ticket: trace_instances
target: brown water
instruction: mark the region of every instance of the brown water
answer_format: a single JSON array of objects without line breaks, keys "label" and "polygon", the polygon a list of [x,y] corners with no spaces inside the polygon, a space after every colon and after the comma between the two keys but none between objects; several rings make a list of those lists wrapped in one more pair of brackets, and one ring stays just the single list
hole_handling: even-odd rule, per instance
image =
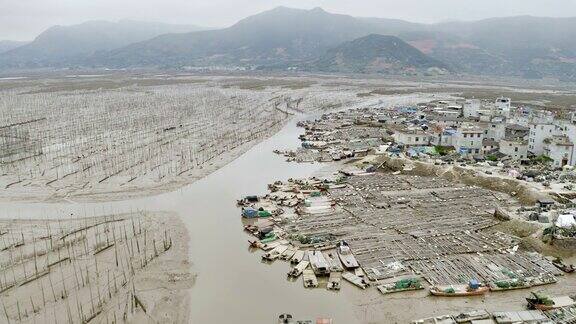
[{"label": "brown water", "polygon": [[322,167],[318,164],[285,163],[284,158],[273,153],[273,149],[286,149],[298,147],[299,143],[297,136],[301,131],[296,126],[295,119],[274,136],[256,146],[229,164],[206,177],[180,190],[155,196],[119,202],[101,203],[40,204],[2,203],[2,217],[18,218],[61,217],[65,215],[77,216],[112,213],[141,209],[175,211],[181,216],[190,234],[190,258],[192,262],[192,270],[197,276],[197,282],[191,290],[191,318],[193,323],[276,323],[279,313],[289,313],[298,319],[333,318],[335,323],[356,323],[351,302],[346,296],[346,290],[356,288],[344,284],[340,293],[330,292],[324,289],[304,290],[301,281],[290,282],[285,278],[290,265],[280,260],[272,264],[260,263],[260,252],[253,253],[248,250],[248,235],[243,232],[239,210],[235,205],[236,199],[249,194],[264,194],[267,190],[267,184],[277,180],[309,176]]}]

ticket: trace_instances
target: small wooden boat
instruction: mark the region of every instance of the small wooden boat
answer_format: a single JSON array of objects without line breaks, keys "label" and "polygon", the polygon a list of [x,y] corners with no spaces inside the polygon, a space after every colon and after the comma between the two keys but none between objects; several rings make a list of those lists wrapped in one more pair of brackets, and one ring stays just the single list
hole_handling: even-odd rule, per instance
[{"label": "small wooden boat", "polygon": [[531,284],[532,280],[527,280],[516,278],[514,279],[504,280],[500,280],[492,282],[488,284],[490,290],[493,291],[504,291],[509,290],[524,289],[529,288],[533,285]]},{"label": "small wooden boat", "polygon": [[305,269],[303,272],[303,283],[305,288],[314,288],[318,286],[318,282],[315,274],[313,270],[309,269]]},{"label": "small wooden boat", "polygon": [[290,263],[293,264],[297,264],[304,260],[305,254],[305,252],[301,250],[297,250],[294,254],[290,260]]},{"label": "small wooden boat", "polygon": [[537,292],[531,292],[532,296],[527,298],[526,299],[528,303],[528,309],[534,309],[544,311],[550,310],[563,307],[572,306],[576,304],[576,302],[569,296],[565,296],[549,297],[541,293]]},{"label": "small wooden boat", "polygon": [[342,263],[346,269],[351,270],[359,267],[359,265],[357,261],[351,251],[349,246],[347,242],[343,241],[338,244],[337,248],[337,252],[340,259]]},{"label": "small wooden boat", "polygon": [[430,293],[435,296],[452,297],[458,297],[473,296],[484,295],[490,289],[484,285],[474,289],[469,286],[471,285],[450,285],[448,286],[434,286],[430,287]]},{"label": "small wooden boat", "polygon": [[342,272],[345,270],[344,269],[338,256],[331,253],[324,252],[324,256],[329,265],[329,270],[332,272]]},{"label": "small wooden boat", "polygon": [[279,240],[271,242],[265,242],[262,240],[261,239],[259,246],[262,250],[267,251],[271,250],[275,248],[280,245],[284,245],[288,244],[288,241],[284,240]]},{"label": "small wooden boat", "polygon": [[263,260],[272,261],[276,259],[284,252],[288,249],[288,246],[286,245],[279,245],[270,251],[264,254],[262,257]]},{"label": "small wooden boat", "polygon": [[458,323],[470,323],[474,321],[478,321],[490,319],[491,317],[490,313],[489,313],[485,310],[475,310],[473,311],[465,312],[455,316],[453,316],[454,320]]},{"label": "small wooden boat", "polygon": [[342,276],[342,273],[340,272],[331,272],[328,280],[327,287],[328,290],[340,290],[340,284]]},{"label": "small wooden boat", "polygon": [[313,270],[316,275],[329,275],[330,273],[330,267],[324,256],[321,251],[309,251],[308,254],[308,258],[310,262],[310,264]]},{"label": "small wooden boat", "polygon": [[279,257],[280,260],[282,260],[286,261],[291,259],[296,252],[296,248],[292,247],[288,247],[284,252],[283,251]]},{"label": "small wooden boat", "polygon": [[248,240],[249,243],[251,248],[257,248],[258,246],[259,245],[257,240],[252,241]]},{"label": "small wooden boat", "polygon": [[406,291],[410,291],[424,289],[423,285],[420,282],[417,278],[408,278],[406,279],[402,279],[393,283],[378,285],[377,288],[382,294],[387,294]]},{"label": "small wooden boat", "polygon": [[308,267],[309,263],[309,261],[304,260],[299,263],[293,268],[289,271],[287,275],[290,277],[294,277],[295,278],[300,276],[304,270]]},{"label": "small wooden boat", "polygon": [[566,273],[572,273],[576,270],[573,264],[566,264],[561,261],[561,260],[557,258],[552,261],[552,263],[553,265],[562,271]]},{"label": "small wooden boat", "polygon": [[349,272],[344,272],[341,277],[353,284],[362,289],[365,289],[369,287],[369,283],[364,280],[363,278],[356,276],[356,275]]}]

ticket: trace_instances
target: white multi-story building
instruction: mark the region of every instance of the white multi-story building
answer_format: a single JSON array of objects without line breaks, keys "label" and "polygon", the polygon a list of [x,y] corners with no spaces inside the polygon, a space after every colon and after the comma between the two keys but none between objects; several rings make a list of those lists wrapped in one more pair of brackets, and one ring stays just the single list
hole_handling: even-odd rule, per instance
[{"label": "white multi-story building", "polygon": [[547,138],[544,142],[544,154],[552,159],[552,165],[555,167],[562,167],[566,165],[574,165],[574,145],[567,136],[552,136],[554,137]]},{"label": "white multi-story building", "polygon": [[494,104],[495,108],[497,114],[507,117],[511,116],[510,115],[511,109],[511,99],[509,98],[501,97],[496,99]]},{"label": "white multi-story building", "polygon": [[430,145],[431,139],[435,136],[433,136],[428,132],[418,128],[403,128],[405,129],[400,129],[394,132],[393,137],[395,142],[402,145],[407,146],[426,146]]},{"label": "white multi-story building", "polygon": [[457,130],[457,131],[454,135],[454,146],[456,150],[459,154],[465,155],[469,155],[480,154],[483,148],[482,142],[485,137],[484,130],[478,127],[468,126]]},{"label": "white multi-story building", "polygon": [[551,123],[550,124],[534,124],[530,125],[530,128],[528,140],[528,150],[532,153],[536,155],[541,155],[545,153],[544,146],[544,140],[553,136],[560,135],[559,128],[555,125]]},{"label": "white multi-story building", "polygon": [[506,126],[506,119],[502,117],[498,116],[493,118],[492,119],[487,125],[485,134],[486,134],[485,138],[491,139],[496,141],[500,141],[505,136]]},{"label": "white multi-story building", "polygon": [[499,145],[499,152],[513,158],[513,159],[518,160],[527,158],[528,148],[528,142],[522,139],[518,138],[509,138],[500,140]]},{"label": "white multi-story building", "polygon": [[463,108],[463,117],[467,118],[474,117],[479,117],[479,111],[482,107],[482,103],[480,99],[469,99],[465,101]]}]

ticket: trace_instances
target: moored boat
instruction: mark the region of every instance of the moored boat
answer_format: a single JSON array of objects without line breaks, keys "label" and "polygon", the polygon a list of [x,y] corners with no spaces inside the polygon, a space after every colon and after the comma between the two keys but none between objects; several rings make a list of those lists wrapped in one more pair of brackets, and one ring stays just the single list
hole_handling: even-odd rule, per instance
[{"label": "moored boat", "polygon": [[344,272],[341,277],[353,284],[362,289],[365,289],[369,287],[369,283],[363,278],[359,277],[352,273],[348,272]]},{"label": "moored boat", "polygon": [[402,279],[397,281],[393,283],[378,285],[377,288],[382,294],[386,294],[406,291],[410,291],[424,289],[424,288],[419,279],[415,278],[408,278]]},{"label": "moored boat", "polygon": [[305,269],[303,272],[303,283],[305,288],[314,288],[318,286],[318,282],[315,274],[313,270],[309,269]]},{"label": "moored boat", "polygon": [[573,264],[565,264],[561,259],[557,258],[552,261],[552,263],[553,265],[562,271],[566,273],[572,273],[576,270]]},{"label": "moored boat", "polygon": [[482,295],[488,292],[489,288],[485,286],[480,285],[478,281],[474,280],[470,280],[469,285],[454,285],[438,286],[434,286],[430,287],[430,293],[435,296],[452,297],[475,296]]},{"label": "moored boat", "polygon": [[550,297],[541,292],[531,292],[532,296],[527,298],[526,299],[528,303],[528,309],[534,309],[544,311],[550,310],[563,307],[572,306],[576,304],[575,300],[569,296],[564,296]]},{"label": "moored boat", "polygon": [[289,260],[293,257],[296,252],[296,248],[292,247],[288,247],[284,252],[283,251],[279,257],[280,260],[284,260],[285,261]]},{"label": "moored boat", "polygon": [[350,270],[355,269],[359,267],[359,265],[356,259],[352,253],[349,246],[347,242],[343,241],[337,244],[337,252],[341,262],[344,266],[346,269]]},{"label": "moored boat", "polygon": [[297,264],[301,262],[304,258],[305,254],[305,252],[301,250],[297,250],[291,258],[290,261],[291,264]]},{"label": "moored boat", "polygon": [[263,260],[272,261],[279,257],[282,253],[288,249],[288,246],[286,245],[280,245],[276,247],[263,255],[262,258]]},{"label": "moored boat", "polygon": [[304,270],[308,267],[309,263],[309,261],[306,261],[304,260],[299,263],[293,268],[288,272],[288,276],[291,277],[297,277],[301,275]]},{"label": "moored boat", "polygon": [[340,285],[342,274],[341,272],[331,272],[328,280],[327,287],[328,290],[340,290]]},{"label": "moored boat", "polygon": [[324,257],[324,256],[321,251],[309,251],[308,254],[308,258],[310,262],[310,264],[313,270],[316,275],[329,275],[330,273],[330,266]]}]

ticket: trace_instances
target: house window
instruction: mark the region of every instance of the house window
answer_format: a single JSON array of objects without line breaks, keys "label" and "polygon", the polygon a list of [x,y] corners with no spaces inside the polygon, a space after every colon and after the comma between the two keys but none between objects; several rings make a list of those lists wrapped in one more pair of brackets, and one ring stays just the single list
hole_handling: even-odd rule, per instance
[{"label": "house window", "polygon": [[515,147],[515,152],[518,152],[518,147]]},{"label": "house window", "polygon": [[418,142],[419,142],[419,137],[415,137],[415,141]]},{"label": "house window", "polygon": [[463,134],[463,137],[466,138],[467,136],[467,134]]},{"label": "house window", "polygon": [[478,153],[479,153],[479,149],[476,149],[475,152]]}]

